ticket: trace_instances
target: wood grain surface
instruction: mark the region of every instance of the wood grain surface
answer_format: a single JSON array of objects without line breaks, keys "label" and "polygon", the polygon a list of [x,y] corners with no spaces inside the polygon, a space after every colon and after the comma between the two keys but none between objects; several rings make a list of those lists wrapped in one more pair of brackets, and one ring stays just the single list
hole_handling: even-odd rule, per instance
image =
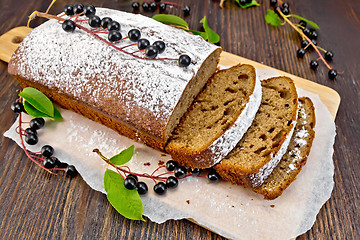
[{"label": "wood grain surface", "polygon": [[[335,169],[335,187],[331,198],[322,208],[312,229],[297,239],[360,239],[359,216],[359,186],[360,130],[359,126],[360,112],[359,104],[360,34],[360,2],[356,0],[317,0],[289,1],[290,11],[315,21],[320,26],[318,42],[320,46],[333,51],[335,55],[332,65],[342,74],[334,81],[327,79],[327,68],[321,64],[316,72],[309,69],[309,61],[317,58],[314,52],[306,55],[301,61],[296,58],[296,51],[299,47],[300,40],[296,33],[287,25],[276,29],[265,24],[264,18],[270,2],[260,0],[261,7],[241,9],[231,0],[226,1],[223,10],[218,7],[219,1],[205,0],[201,1],[181,0],[173,1],[191,6],[191,15],[185,18],[192,29],[200,29],[199,20],[206,14],[210,25],[221,37],[220,44],[224,50],[330,87],[337,91],[342,99],[336,120],[337,130],[334,159]],[[132,221],[122,218],[108,203],[105,195],[94,191],[79,177],[70,179],[62,175],[50,176],[31,162],[14,142],[1,136],[0,145],[0,238],[7,239],[223,239],[222,237],[186,220],[176,221],[169,221],[163,224],[155,224],[150,221],[144,222]],[[26,24],[27,17],[33,10],[45,10],[50,1],[20,0],[1,0],[0,35],[15,27]],[[16,116],[10,109],[11,103],[16,99],[18,84],[7,72],[7,64],[0,61],[0,91],[1,107],[0,130],[3,134],[12,124]],[[131,12],[131,1],[93,1],[92,4]],[[52,9],[55,13],[60,12],[65,4],[75,2],[65,1],[57,1]],[[181,10],[173,8],[167,12],[182,16]],[[40,19],[31,23],[33,28],[44,21]],[[154,13],[145,13],[151,17]]]}]

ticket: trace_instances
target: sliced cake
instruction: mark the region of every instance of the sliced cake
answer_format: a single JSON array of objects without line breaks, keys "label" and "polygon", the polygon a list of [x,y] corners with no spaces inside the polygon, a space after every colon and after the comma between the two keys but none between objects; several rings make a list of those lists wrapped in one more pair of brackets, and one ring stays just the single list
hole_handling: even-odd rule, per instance
[{"label": "sliced cake", "polygon": [[276,77],[262,81],[262,98],[260,107],[251,126],[237,145],[215,168],[223,179],[232,183],[244,185],[248,187],[257,187],[261,185],[268,175],[269,176],[273,169],[279,162],[286,151],[296,123],[298,104],[296,88],[292,80],[286,77]]},{"label": "sliced cake", "polygon": [[196,168],[205,168],[213,166],[228,154],[236,145],[246,131],[250,126],[255,116],[261,101],[261,85],[260,80],[256,77],[256,73],[254,67],[247,65],[238,65],[228,69],[222,70],[216,73],[211,77],[203,90],[198,96],[175,130],[166,147],[166,151],[171,154],[172,158],[185,166]]},{"label": "sliced cake", "polygon": [[254,189],[252,190],[263,195],[265,199],[271,200],[276,198],[281,195],[286,188],[294,181],[306,162],[315,136],[315,132],[313,129],[315,125],[315,115],[313,103],[310,99],[306,97],[299,98],[299,107],[297,123],[288,148],[286,153],[270,175],[260,187]]}]

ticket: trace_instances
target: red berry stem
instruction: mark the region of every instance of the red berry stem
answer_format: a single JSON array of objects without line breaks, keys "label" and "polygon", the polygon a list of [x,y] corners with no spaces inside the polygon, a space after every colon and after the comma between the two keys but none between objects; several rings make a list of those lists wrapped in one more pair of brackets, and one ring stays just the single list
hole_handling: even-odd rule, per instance
[{"label": "red berry stem", "polygon": [[122,49],[133,46],[138,45],[138,43],[134,43],[126,46],[121,47],[121,49]]},{"label": "red berry stem", "polygon": [[308,41],[311,46],[313,47],[318,54],[320,59],[322,60],[327,67],[327,68],[331,70],[332,68],[323,57],[320,52],[316,45],[312,42],[310,38],[309,38],[300,30],[287,18],[289,17],[285,15],[281,12],[282,11],[278,9],[274,10],[277,11],[286,22],[294,29],[304,38]]}]

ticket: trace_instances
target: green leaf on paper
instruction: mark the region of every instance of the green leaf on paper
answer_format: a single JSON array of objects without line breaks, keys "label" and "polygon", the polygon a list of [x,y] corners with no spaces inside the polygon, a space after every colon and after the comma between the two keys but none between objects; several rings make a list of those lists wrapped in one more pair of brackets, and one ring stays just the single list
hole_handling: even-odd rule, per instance
[{"label": "green leaf on paper", "polygon": [[30,87],[28,87],[23,89],[23,91],[18,95],[20,96],[26,100],[31,105],[36,109],[41,112],[51,117],[54,117],[54,107],[52,103],[48,97],[38,90],[34,88]]},{"label": "green leaf on paper", "polygon": [[289,16],[297,18],[297,19],[305,21],[305,22],[313,27],[313,28],[318,29],[319,29],[319,26],[314,22],[304,18],[298,15],[294,14],[290,14]]},{"label": "green leaf on paper", "polygon": [[244,5],[240,4],[240,0],[235,0],[238,5],[242,8],[246,8],[254,6],[260,6],[259,2],[258,4],[256,0],[252,0],[250,3],[242,4]]},{"label": "green leaf on paper", "polygon": [[133,155],[134,151],[134,145],[133,145],[128,148],[122,151],[118,154],[114,156],[109,159],[110,163],[111,163],[115,165],[122,165],[130,161]]},{"label": "green leaf on paper", "polygon": [[169,25],[174,25],[184,29],[187,30],[189,29],[187,22],[181,18],[177,16],[169,14],[158,14],[151,17],[155,20],[163,23]]},{"label": "green leaf on paper", "polygon": [[276,27],[281,25],[282,23],[280,17],[272,10],[268,9],[267,12],[267,13],[265,17],[265,21],[269,24],[273,26],[277,26]]},{"label": "green leaf on paper", "polygon": [[54,116],[52,117],[46,114],[41,112],[38,110],[27,101],[25,99],[24,104],[24,108],[27,113],[31,116],[37,118],[49,118],[57,121],[59,120],[63,120],[63,119],[59,111],[54,107]]},{"label": "green leaf on paper", "polygon": [[142,216],[143,212],[143,207],[141,199],[136,189],[130,190],[125,188],[124,181],[123,177],[119,174],[111,170],[107,169],[104,176],[104,185],[108,200],[111,204],[120,214],[129,219],[136,220],[140,220],[145,221]]},{"label": "green leaf on paper", "polygon": [[220,41],[220,39],[219,35],[208,26],[208,23],[205,15],[200,21],[200,23],[203,23],[203,27],[207,36],[207,40],[212,43],[216,43]]}]

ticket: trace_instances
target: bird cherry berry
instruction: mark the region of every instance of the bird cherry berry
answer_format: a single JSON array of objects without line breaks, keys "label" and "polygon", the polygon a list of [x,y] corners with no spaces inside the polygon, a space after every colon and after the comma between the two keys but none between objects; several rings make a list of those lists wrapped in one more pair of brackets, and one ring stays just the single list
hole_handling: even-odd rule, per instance
[{"label": "bird cherry berry", "polygon": [[31,128],[26,128],[25,131],[25,133],[30,134],[38,135],[37,134],[37,133],[35,129]]},{"label": "bird cherry berry", "polygon": [[153,12],[154,11],[157,9],[157,4],[155,2],[151,2],[150,4],[150,8]]},{"label": "bird cherry berry", "polygon": [[22,103],[18,102],[14,102],[11,106],[11,110],[16,113],[19,113],[24,111],[24,107]]},{"label": "bird cherry berry", "polygon": [[185,67],[189,66],[191,62],[191,58],[187,55],[181,55],[179,58],[179,66],[181,67]]},{"label": "bird cherry berry", "polygon": [[68,19],[66,20],[62,23],[62,27],[64,31],[69,32],[74,32],[74,31],[76,27],[75,23],[71,20]]},{"label": "bird cherry berry", "polygon": [[55,160],[49,157],[47,157],[43,162],[43,166],[48,169],[51,169],[55,167]]},{"label": "bird cherry berry", "polygon": [[176,188],[178,185],[178,179],[176,177],[172,176],[171,176],[167,178],[166,183],[166,187],[169,188]]},{"label": "bird cherry berry", "polygon": [[150,11],[150,6],[148,2],[144,2],[143,1],[142,6],[145,12],[146,11]]},{"label": "bird cherry berry", "polygon": [[33,145],[37,144],[38,140],[38,139],[37,135],[33,134],[27,134],[25,137],[26,144],[27,142],[29,145]]},{"label": "bird cherry berry", "polygon": [[108,24],[112,22],[112,19],[109,17],[104,17],[101,21],[101,26],[104,28],[108,28]]},{"label": "bird cherry berry", "polygon": [[135,11],[139,10],[140,6],[139,2],[133,2],[131,6],[132,6],[132,7]]},{"label": "bird cherry berry", "polygon": [[162,3],[159,4],[159,10],[160,12],[164,12],[166,9],[166,4],[162,2]]},{"label": "bird cherry berry", "polygon": [[162,41],[156,41],[153,43],[153,47],[154,46],[158,49],[159,53],[163,53],[165,50],[165,43]]},{"label": "bird cherry berry", "polygon": [[326,51],[325,55],[325,59],[329,61],[332,61],[334,55],[332,51]]},{"label": "bird cherry berry", "polygon": [[145,55],[149,58],[153,59],[157,57],[155,56],[157,56],[159,52],[157,47],[150,45],[152,46],[148,46],[145,50]]},{"label": "bird cherry berry", "polygon": [[72,177],[76,176],[78,172],[77,171],[73,165],[68,165],[65,170],[65,172],[68,176]]},{"label": "bird cherry berry", "polygon": [[54,151],[53,147],[49,145],[44,145],[41,149],[41,154],[45,157],[51,157],[53,155]]},{"label": "bird cherry berry", "polygon": [[92,5],[86,5],[84,9],[84,12],[87,17],[89,17],[93,15],[95,15],[96,11],[95,7]]},{"label": "bird cherry berry", "polygon": [[74,7],[75,14],[79,14],[83,12],[84,10],[84,6],[81,4],[76,4]]},{"label": "bird cherry berry", "polygon": [[162,195],[166,193],[166,184],[162,182],[158,182],[160,183],[155,184],[153,189],[155,193],[159,194],[157,195]]},{"label": "bird cherry berry", "polygon": [[301,44],[301,48],[304,48],[309,45],[309,43],[306,39],[302,41]]},{"label": "bird cherry berry", "polygon": [[202,170],[198,168],[192,168],[191,171],[192,175],[195,176],[199,175],[200,174]]},{"label": "bird cherry berry", "polygon": [[128,36],[131,41],[136,42],[140,39],[141,35],[140,31],[137,29],[132,29],[128,32]]},{"label": "bird cherry berry", "polygon": [[116,21],[111,21],[108,25],[107,27],[109,31],[114,30],[120,31],[121,27],[119,23]]},{"label": "bird cherry berry", "polygon": [[94,28],[97,28],[101,26],[101,21],[100,17],[99,17],[95,15],[91,16],[90,15],[88,22],[89,25]]},{"label": "bird cherry berry", "polygon": [[328,76],[331,80],[334,80],[337,76],[338,74],[336,70],[332,69],[330,71],[329,69]]},{"label": "bird cherry berry", "polygon": [[305,54],[305,49],[303,48],[301,48],[297,50],[297,57],[299,58],[303,58],[303,57]]},{"label": "bird cherry berry", "polygon": [[131,177],[127,177],[124,181],[124,185],[125,187],[126,188],[130,190],[135,189],[137,186],[137,180],[135,178]]},{"label": "bird cherry berry", "polygon": [[270,0],[270,5],[273,7],[275,7],[277,3],[277,0]]},{"label": "bird cherry berry", "polygon": [[138,182],[137,186],[137,190],[140,195],[143,195],[147,193],[148,191],[148,187],[145,182]]},{"label": "bird cherry berry", "polygon": [[187,169],[183,166],[180,166],[176,167],[174,171],[174,175],[178,178],[182,178],[186,175],[187,171]]},{"label": "bird cherry berry", "polygon": [[68,16],[73,16],[75,14],[74,10],[74,6],[72,5],[65,5],[64,9],[64,13]]},{"label": "bird cherry berry", "polygon": [[214,170],[213,170],[209,172],[208,176],[208,180],[211,182],[218,182],[220,179],[220,175]]},{"label": "bird cherry berry", "polygon": [[141,50],[146,49],[150,44],[150,42],[146,39],[139,39],[138,42],[138,49]]},{"label": "bird cherry berry", "polygon": [[45,120],[42,118],[35,118],[31,120],[29,124],[31,128],[37,130],[43,127],[45,123]]},{"label": "bird cherry berry", "polygon": [[121,39],[122,37],[121,33],[119,31],[115,30],[111,30],[108,35],[108,40],[111,42],[115,42]]},{"label": "bird cherry berry", "polygon": [[189,15],[190,13],[190,6],[186,5],[185,5],[182,10],[183,10],[184,15]]},{"label": "bird cherry berry", "polygon": [[318,61],[314,60],[311,60],[310,65],[311,69],[316,70],[319,65]]},{"label": "bird cherry berry", "polygon": [[177,162],[173,160],[168,160],[170,161],[167,161],[166,165],[166,169],[169,171],[174,171],[175,169],[178,165],[178,164]]}]

